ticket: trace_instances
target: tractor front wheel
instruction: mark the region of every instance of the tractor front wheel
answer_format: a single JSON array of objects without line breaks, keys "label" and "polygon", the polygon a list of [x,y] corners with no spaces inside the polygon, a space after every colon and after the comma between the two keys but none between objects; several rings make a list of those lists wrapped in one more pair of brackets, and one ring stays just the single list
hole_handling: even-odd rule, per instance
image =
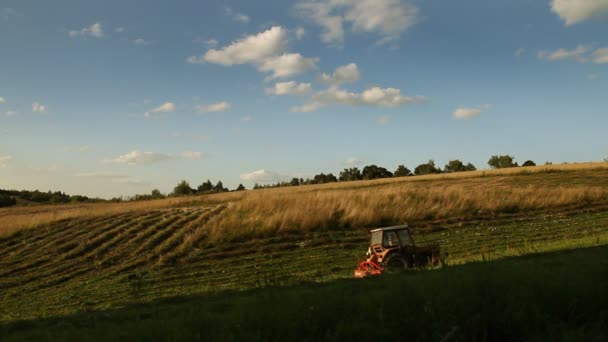
[{"label": "tractor front wheel", "polygon": [[387,273],[393,273],[397,272],[402,271],[407,268],[407,264],[405,259],[401,256],[396,254],[389,256],[385,262],[382,264],[384,264],[384,268]]}]

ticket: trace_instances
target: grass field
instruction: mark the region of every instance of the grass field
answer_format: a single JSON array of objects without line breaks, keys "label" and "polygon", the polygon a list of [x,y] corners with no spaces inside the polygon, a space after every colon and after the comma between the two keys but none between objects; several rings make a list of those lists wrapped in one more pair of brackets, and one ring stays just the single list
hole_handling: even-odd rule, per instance
[{"label": "grass field", "polygon": [[362,280],[346,279],[324,284],[307,283],[294,287],[274,287],[214,295],[186,296],[118,309],[78,314],[62,318],[54,318],[0,325],[0,334],[4,341],[156,341],[241,341],[245,340],[282,341],[302,340],[307,341],[365,340],[404,341],[605,341],[608,325],[608,247],[597,247],[588,249],[513,258],[490,262],[474,263],[436,271],[414,272]]},{"label": "grass field", "polygon": [[[0,320],[14,328],[13,321],[31,321],[37,328],[39,319],[103,310],[126,310],[124,315],[133,315],[133,305],[180,297],[201,296],[227,302],[228,308],[239,307],[224,292],[277,286],[297,289],[305,284],[350,278],[358,257],[363,259],[368,241],[367,229],[379,225],[407,222],[413,225],[418,243],[438,242],[449,256],[450,265],[544,252],[608,245],[608,168],[605,163],[585,166],[569,165],[520,171],[486,172],[333,184],[172,199],[160,201],[78,207],[44,206],[0,210],[1,230],[7,230],[0,238]],[[404,279],[451,278],[460,266],[413,276],[408,274]],[[371,281],[362,286],[392,287]],[[28,212],[35,225],[24,224]],[[203,321],[185,319],[184,324],[197,324]],[[185,305],[183,309],[197,312],[197,307]],[[239,315],[227,308],[222,315]],[[340,282],[336,286],[347,286],[360,283]],[[593,267],[594,261],[586,261],[585,267]],[[285,289],[284,295],[291,298],[292,293]],[[563,269],[563,274],[579,271]],[[260,295],[273,293],[260,289]],[[605,252],[598,252],[605,261]],[[583,262],[582,253],[576,259]]]}]

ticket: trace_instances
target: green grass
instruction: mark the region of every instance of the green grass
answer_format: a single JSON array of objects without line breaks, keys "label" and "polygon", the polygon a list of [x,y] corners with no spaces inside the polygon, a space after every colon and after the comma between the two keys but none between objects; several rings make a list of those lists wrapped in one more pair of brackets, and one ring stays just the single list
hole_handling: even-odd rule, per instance
[{"label": "green grass", "polygon": [[608,246],[558,252],[468,264],[444,269],[383,276],[364,280],[346,279],[323,284],[303,283],[293,287],[272,287],[241,292],[226,292],[220,295],[187,296],[114,310],[77,314],[62,318],[41,319],[0,325],[0,335],[3,341],[54,340],[77,341],[141,341],[164,340],[179,341],[304,340],[308,341],[341,340],[492,341],[604,341],[608,336]]}]

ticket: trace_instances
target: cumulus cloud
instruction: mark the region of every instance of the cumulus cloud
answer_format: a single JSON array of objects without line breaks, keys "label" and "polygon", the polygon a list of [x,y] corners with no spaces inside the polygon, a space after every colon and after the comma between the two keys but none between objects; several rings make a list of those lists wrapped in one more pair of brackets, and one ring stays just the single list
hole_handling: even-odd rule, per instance
[{"label": "cumulus cloud", "polygon": [[144,113],[144,117],[149,118],[153,116],[153,114],[158,113],[165,113],[174,112],[176,108],[175,104],[171,102],[165,102],[159,106],[149,111]]},{"label": "cumulus cloud", "polygon": [[220,112],[229,110],[232,106],[229,102],[224,101],[220,102],[206,105],[197,105],[197,109],[200,113],[215,112]]},{"label": "cumulus cloud", "polygon": [[365,90],[360,94],[348,92],[344,90],[334,87],[329,88],[314,95],[314,98],[323,103],[331,104],[332,103],[356,106],[361,105],[365,105],[383,107],[394,107],[422,101],[424,98],[420,96],[410,96],[402,95],[400,89],[394,88],[382,88],[375,86]]},{"label": "cumulus cloud", "polygon": [[5,98],[0,96],[0,103],[5,103],[6,102]]},{"label": "cumulus cloud", "polygon": [[574,49],[570,50],[563,48],[558,49],[554,51],[539,51],[538,58],[542,60],[552,61],[567,60],[575,60],[582,63],[591,62],[598,64],[608,63],[608,48],[599,48],[594,51],[593,52],[590,45],[579,45]]},{"label": "cumulus cloud", "polygon": [[320,80],[325,83],[336,85],[343,83],[349,83],[356,82],[360,77],[360,73],[358,68],[355,63],[351,63],[346,65],[338,67],[331,76],[325,73],[320,76]]},{"label": "cumulus cloud", "polygon": [[115,33],[121,33],[125,31],[125,28],[123,27],[116,27],[114,30]]},{"label": "cumulus cloud", "polygon": [[219,49],[211,49],[201,56],[191,56],[186,60],[190,63],[198,64],[203,63],[212,63],[227,66],[246,64],[252,64],[261,72],[271,73],[267,79],[272,79],[288,77],[299,74],[308,70],[316,68],[317,58],[311,58],[305,57],[298,53],[286,53],[288,42],[288,31],[279,26],[275,26],[267,30],[254,35],[248,36]]},{"label": "cumulus cloud", "polygon": [[88,172],[78,173],[74,174],[75,177],[94,178],[118,179],[126,178],[130,177],[127,175],[113,172],[109,171],[91,171],[93,172]]},{"label": "cumulus cloud", "polygon": [[287,48],[288,38],[288,32],[280,26],[275,26],[267,30],[254,35],[248,36],[220,49],[213,49],[209,50],[203,55],[198,57],[192,56],[188,58],[188,63],[205,63],[205,62],[229,66],[250,63],[259,63],[263,61],[267,58],[278,54],[282,52]]},{"label": "cumulus cloud", "polygon": [[43,105],[38,102],[34,102],[32,105],[32,112],[44,114],[48,112],[48,108],[44,105]]},{"label": "cumulus cloud", "polygon": [[239,179],[246,181],[251,181],[257,183],[274,183],[286,180],[290,177],[289,176],[280,174],[276,172],[268,170],[262,169],[260,170],[254,171],[250,173],[241,174]]},{"label": "cumulus cloud", "polygon": [[14,116],[18,114],[18,112],[13,110],[9,110],[5,112],[4,111],[4,116],[9,117]]},{"label": "cumulus cloud", "polygon": [[298,83],[294,81],[290,81],[288,82],[280,82],[276,83],[272,88],[266,88],[266,93],[273,95],[303,95],[311,91],[311,83]]},{"label": "cumulus cloud", "polygon": [[296,5],[296,10],[323,28],[320,40],[330,45],[342,45],[344,38],[344,24],[349,23],[353,32],[371,32],[382,36],[379,42],[384,43],[396,39],[404,32],[418,21],[419,11],[417,7],[406,2],[398,0],[320,0],[308,2],[301,2]]},{"label": "cumulus cloud", "polygon": [[181,159],[182,158],[185,159],[189,159],[194,160],[201,159],[203,155],[202,152],[192,151],[185,151],[180,154]]},{"label": "cumulus cloud", "polygon": [[271,74],[267,79],[272,79],[289,77],[300,74],[308,70],[316,68],[316,63],[318,62],[318,58],[307,58],[298,53],[288,53],[266,59],[258,66],[258,70],[265,72],[270,72]]},{"label": "cumulus cloud", "polygon": [[111,163],[125,164],[132,165],[137,165],[148,164],[171,159],[171,156],[162,153],[150,152],[144,152],[135,150],[128,153],[106,161],[106,162]]},{"label": "cumulus cloud", "polygon": [[600,48],[593,52],[591,56],[594,63],[599,64],[603,64],[608,63],[608,48]]},{"label": "cumulus cloud", "polygon": [[71,37],[79,37],[77,36],[87,37],[102,38],[104,35],[101,23],[97,22],[87,27],[83,28],[79,30],[72,30],[67,33]]},{"label": "cumulus cloud", "polygon": [[514,56],[517,57],[518,57],[522,56],[525,51],[525,49],[523,48],[519,48],[514,52]]},{"label": "cumulus cloud", "polygon": [[291,112],[302,113],[313,112],[322,107],[324,105],[323,104],[317,101],[312,101],[314,102],[309,102],[300,106],[295,106],[290,109]]},{"label": "cumulus cloud", "polygon": [[250,20],[249,16],[245,14],[237,12],[228,7],[225,9],[226,15],[227,15],[232,18],[232,20],[243,23],[248,23]]},{"label": "cumulus cloud", "polygon": [[582,22],[596,16],[605,15],[608,11],[608,0],[552,0],[551,5],[551,10],[559,16],[563,20],[567,26]]},{"label": "cumulus cloud", "polygon": [[356,157],[350,157],[352,158],[348,158],[344,163],[344,165],[352,167],[358,166],[363,164],[365,161],[360,159]]},{"label": "cumulus cloud", "polygon": [[472,118],[478,116],[485,110],[489,109],[491,107],[488,105],[481,105],[483,106],[469,108],[465,107],[461,107],[456,109],[453,113],[453,117],[456,119],[463,120]]},{"label": "cumulus cloud", "polygon": [[539,51],[538,58],[543,60],[554,61],[571,59],[583,62],[587,60],[586,56],[585,56],[590,49],[590,47],[585,45],[578,45],[574,50],[568,50],[563,48],[553,51]]},{"label": "cumulus cloud", "polygon": [[8,166],[9,162],[13,159],[13,157],[9,155],[5,156],[0,156],[0,168],[4,168]]},{"label": "cumulus cloud", "polygon": [[151,42],[149,41],[147,41],[142,38],[138,38],[133,41],[135,45],[142,46],[146,46],[151,44]]},{"label": "cumulus cloud", "polygon": [[212,48],[216,47],[219,43],[217,39],[212,38],[207,40],[206,39],[205,43],[208,47]]}]

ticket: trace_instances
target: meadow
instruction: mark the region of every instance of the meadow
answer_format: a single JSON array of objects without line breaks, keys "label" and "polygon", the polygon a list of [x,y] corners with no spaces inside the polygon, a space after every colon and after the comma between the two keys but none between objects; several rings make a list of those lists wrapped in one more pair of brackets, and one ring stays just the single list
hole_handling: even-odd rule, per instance
[{"label": "meadow", "polygon": [[[119,319],[104,320],[105,313],[128,316],[135,329],[143,329],[165,315],[153,310],[184,310],[181,323],[176,319],[164,326],[173,329],[184,323],[192,334],[199,324],[222,325],[201,312],[218,308],[202,305],[201,301],[224,303],[227,308],[220,313],[233,323],[243,302],[255,302],[259,296],[275,296],[268,286],[292,301],[299,294],[323,286],[324,291],[352,291],[355,296],[369,287],[398,291],[391,283],[414,282],[417,299],[434,301],[429,294],[420,294],[427,279],[447,287],[455,279],[471,277],[465,263],[490,261],[532,254],[608,245],[608,163],[594,163],[497,170],[260,190],[132,203],[19,207],[0,210],[0,320],[9,336],[25,336],[18,324],[53,330],[47,323],[64,316],[68,322],[79,322],[77,316],[90,311],[86,318],[105,323],[75,323],[74,333],[84,333],[85,327],[104,329],[121,324]],[[437,242],[448,255],[448,269],[429,270],[392,279],[351,282],[352,270],[366,252],[369,228],[405,222],[412,226],[418,243]],[[598,247],[573,257],[595,273],[605,266],[605,247]],[[557,256],[548,258],[563,276],[582,271],[572,268],[566,257]],[[197,304],[173,304],[177,297],[193,298]],[[251,333],[245,326],[239,334],[219,337],[240,339]],[[372,303],[362,298],[354,302],[362,309],[371,307]],[[445,292],[460,296],[470,284],[465,282],[460,289]],[[333,337],[328,331],[321,329],[310,337]],[[530,268],[513,275],[517,280],[534,272]],[[534,286],[541,286],[541,274],[532,281]],[[308,299],[323,302],[328,294]],[[557,289],[562,296],[574,288]],[[260,337],[274,338],[269,330]],[[285,315],[304,318],[286,310]],[[254,309],[247,304],[243,315]],[[187,319],[188,312],[201,318]],[[330,281],[338,285],[320,285]],[[597,256],[599,261],[585,258]],[[389,308],[385,301],[380,307]]]}]

